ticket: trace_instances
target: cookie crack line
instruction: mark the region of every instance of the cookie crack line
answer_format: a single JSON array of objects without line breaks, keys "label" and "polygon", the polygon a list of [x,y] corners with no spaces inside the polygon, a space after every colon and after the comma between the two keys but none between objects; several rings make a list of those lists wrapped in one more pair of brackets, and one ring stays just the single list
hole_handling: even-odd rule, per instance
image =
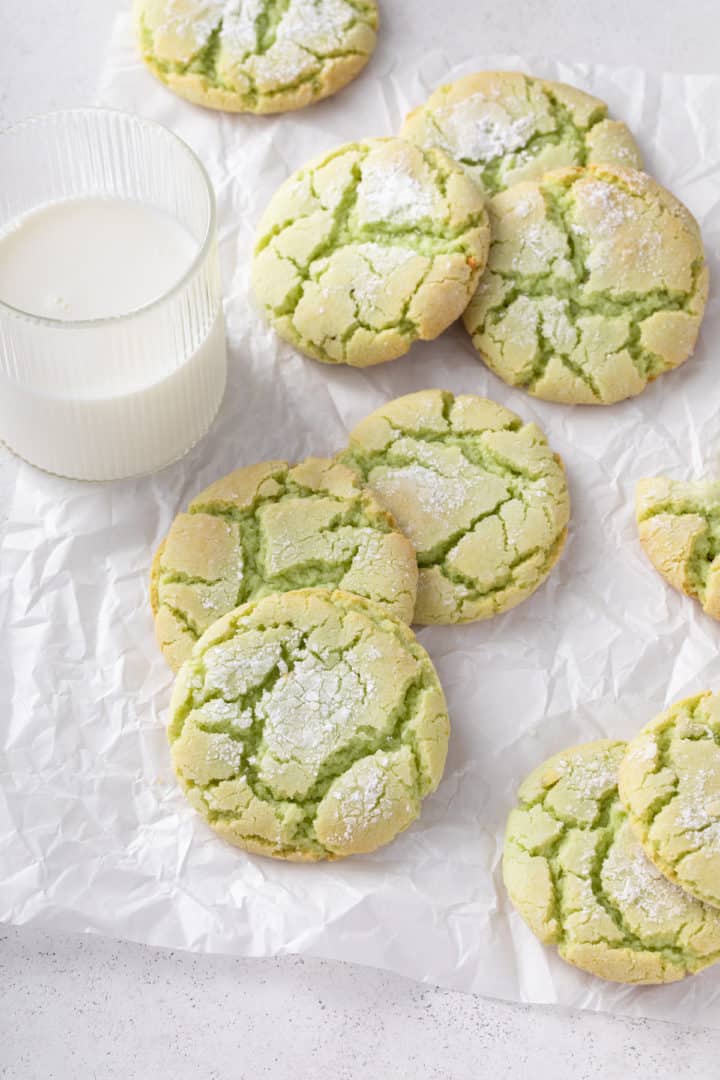
[{"label": "cookie crack line", "polygon": [[[678,703],[649,723],[630,744],[620,775],[621,792],[627,805],[632,826],[652,862],[668,877],[700,900],[720,908],[720,892],[714,871],[704,872],[696,857],[706,857],[708,848],[720,866],[720,846],[718,839],[720,812],[716,798],[701,785],[695,788],[700,769],[694,757],[685,760],[686,748],[696,743],[709,743],[713,748],[720,746],[720,725],[713,713],[715,695],[706,692]],[[702,767],[711,783],[719,765],[708,756]],[[654,778],[660,777],[661,787],[656,796],[646,802],[646,792],[653,792]]]},{"label": "cookie crack line", "polygon": [[[483,468],[488,472],[510,482],[520,477],[532,483],[547,479],[551,473],[550,469],[533,473],[503,460],[485,444],[478,453],[469,453],[468,441],[473,438],[481,439],[485,431],[470,432],[460,435],[450,432],[431,432],[414,429],[397,427],[390,418],[385,418],[392,429],[401,437],[428,444],[437,443],[457,447],[468,464]],[[366,468],[368,473],[377,466],[385,463],[387,458],[395,454],[392,463],[399,465],[415,463],[415,459],[396,451],[381,450],[373,451],[357,446],[350,446],[349,456],[356,456],[362,471]],[[498,430],[509,431],[519,433],[525,425],[518,419],[517,423]],[[427,464],[429,470],[433,467]],[[439,475],[444,475],[437,470]]]},{"label": "cookie crack line", "polygon": [[[282,610],[279,597],[271,596],[229,614],[207,637],[184,668],[173,701],[169,736],[173,748],[181,745],[188,722],[191,731],[226,740],[238,750],[227,752],[225,743],[209,744],[204,754],[220,753],[223,769],[214,775],[199,774],[186,746],[178,760],[173,749],[174,767],[192,802],[212,826],[242,824],[243,808],[222,806],[224,789],[241,780],[243,790],[282,826],[277,839],[249,828],[237,836],[241,846],[259,837],[265,853],[288,857],[335,858],[345,853],[328,840],[326,799],[335,789],[335,783],[350,774],[350,787],[339,798],[352,804],[355,785],[365,783],[354,769],[366,761],[377,759],[379,772],[368,773],[370,786],[361,797],[364,812],[379,813],[389,784],[393,786],[392,801],[403,797],[412,813],[401,829],[417,815],[421,801],[437,785],[447,739],[447,718],[440,686],[429,658],[408,629],[373,605],[347,593],[311,590],[288,595],[287,602],[308,615],[280,621],[273,612]],[[312,699],[313,670],[339,674],[337,734],[315,762],[303,752],[303,741],[274,740],[271,702],[274,692],[292,686]],[[415,662],[378,723],[372,719],[377,675],[364,667],[367,660],[384,657],[379,634]],[[253,681],[244,682],[242,663],[232,687],[218,685],[216,671],[226,645],[241,641],[244,633],[261,634],[255,648],[273,647],[263,672],[247,654]],[[289,794],[281,773],[274,777],[268,763],[283,766],[295,764],[310,772],[303,789]],[[343,700],[344,672],[353,673],[362,696]],[[340,619],[338,645],[319,639],[331,618]],[[309,668],[311,681],[303,690],[309,656],[317,658],[318,668]],[[325,833],[317,834],[318,813],[325,812]],[[439,760],[428,757],[428,745],[436,743]],[[354,719],[348,727],[344,712],[349,708]],[[408,774],[402,761],[412,761],[413,771]],[[330,703],[330,717],[336,714],[335,705]]]},{"label": "cookie crack line", "polygon": [[[575,88],[517,72],[488,71],[467,76],[437,89],[426,102],[407,117],[401,135],[421,145],[440,146],[464,166],[486,195],[491,197],[519,182],[559,166],[585,166],[595,157],[641,167],[640,153],[627,126],[611,119],[605,103],[579,91],[574,104],[561,100],[562,92],[573,94]],[[597,153],[593,139],[596,129],[604,122],[608,127],[601,155]],[[510,105],[516,95],[520,110],[518,116]],[[543,165],[543,153],[550,150],[550,160]]]},{"label": "cookie crack line", "polygon": [[[502,150],[490,157],[482,157],[474,158],[462,156],[458,158],[463,164],[475,167],[482,167],[482,184],[491,195],[499,193],[503,186],[497,175],[499,166],[507,162],[512,166],[521,161],[535,150],[540,150],[548,146],[561,144],[569,131],[574,146],[576,162],[580,166],[588,163],[589,153],[585,138],[594,127],[607,117],[607,109],[600,105],[591,116],[585,126],[579,125],[568,108],[560,104],[547,85],[542,82],[541,90],[547,101],[552,119],[556,126],[551,132],[536,132],[529,137],[525,143],[509,152]],[[436,120],[432,118],[437,130],[441,132]],[[526,86],[531,81],[526,79]]]},{"label": "cookie crack line", "polygon": [[[411,705],[419,692],[430,688],[427,679],[422,674],[408,688],[402,701],[394,711],[396,717],[391,730],[383,733],[366,733],[358,734],[328,759],[318,772],[317,780],[303,797],[281,796],[260,779],[257,767],[251,762],[263,745],[263,722],[246,740],[239,729],[208,724],[198,726],[210,734],[225,734],[243,747],[246,765],[233,775],[201,785],[192,784],[202,792],[208,790],[220,783],[244,777],[252,793],[268,805],[276,807],[293,806],[306,810],[300,827],[312,826],[319,803],[335,781],[341,777],[354,765],[381,752],[389,752],[402,746],[411,751],[419,779],[423,782],[424,772],[417,748],[417,741],[413,732],[405,730],[412,717]],[[288,663],[288,672],[284,672],[265,687],[263,692],[268,692],[279,679],[291,674],[295,666]],[[275,759],[284,764],[291,762],[304,764],[298,756],[289,755]],[[223,812],[210,810],[209,818],[221,817]],[[242,707],[241,702],[237,700],[231,703]],[[313,833],[310,839],[317,840]]]},{"label": "cookie crack line", "polygon": [[438,150],[428,151],[397,138],[367,140],[346,144],[294,173],[272,198],[259,227],[254,251],[252,281],[256,301],[279,334],[303,353],[323,362],[367,366],[405,354],[416,339],[433,339],[462,312],[485,263],[489,241],[487,214],[479,193],[459,167]]},{"label": "cookie crack line", "polygon": [[[720,554],[720,485],[713,482],[671,481],[663,476],[639,480],[636,493],[636,520],[642,545],[654,566],[672,586],[700,602],[705,612],[715,619],[720,618],[720,608],[715,581],[718,570],[717,561]],[[696,519],[690,523],[682,521],[688,517]],[[665,520],[651,524],[658,516]]]},{"label": "cookie crack line", "polygon": [[[309,0],[304,20],[292,30],[286,20],[297,23],[298,5],[292,0],[261,0],[251,26],[242,24],[242,9],[215,1],[208,13],[172,20],[171,5],[168,0],[167,22],[154,26],[148,21],[143,0],[135,0],[137,27],[144,60],[159,78],[180,94],[198,103],[233,111],[270,112],[301,107],[341,89],[367,62],[374,48],[378,20],[376,4],[344,0],[344,4],[327,5],[325,0]],[[160,55],[156,47],[156,35],[164,30],[184,34],[193,24],[199,35],[196,50],[180,60]],[[202,19],[215,12],[216,22],[203,24]]]},{"label": "cookie crack line", "polygon": [[[516,813],[526,815],[521,824],[514,824],[512,813],[506,838],[505,859],[512,861],[514,848],[532,861],[541,859],[546,868],[551,888],[543,918],[544,935],[536,930],[541,940],[557,944],[561,956],[573,963],[573,949],[594,948],[601,944],[620,954],[629,949],[641,954],[653,954],[662,957],[660,973],[665,978],[667,963],[678,972],[690,973],[720,959],[720,930],[716,949],[694,951],[693,940],[704,934],[707,920],[715,918],[712,909],[687,897],[687,915],[680,907],[669,916],[674,921],[671,931],[649,917],[648,932],[634,930],[618,899],[613,899],[603,882],[603,872],[630,821],[615,784],[599,795],[590,794],[592,760],[578,758],[578,768],[588,768],[587,778],[573,787],[573,750],[545,764],[540,788],[533,798],[521,795]],[[585,938],[585,924],[594,917],[575,881],[582,881],[589,889],[593,902],[610,920],[620,937],[600,930]],[[592,811],[572,810],[572,803],[559,812],[554,808],[555,788],[568,777],[568,794],[580,799],[593,799],[595,806]],[[530,828],[530,813],[539,808],[545,817],[535,843],[531,831],[526,840],[525,831]],[[647,862],[648,872],[662,882],[664,890],[674,890],[680,898],[683,894]],[[593,853],[585,864],[567,853],[573,850]],[[622,752],[622,744],[603,745],[605,754]],[[573,916],[583,916],[580,923],[581,934],[574,932],[570,921]],[[634,890],[640,886],[628,881],[629,902],[634,903]],[[687,945],[682,943],[682,935],[695,925]],[[622,872],[622,863],[612,871],[615,877]],[[638,848],[639,858],[644,861],[648,857]],[[525,900],[517,899],[522,915]],[[563,768],[562,757],[570,764],[568,769]],[[631,973],[624,981],[634,982]]]},{"label": "cookie crack line", "polygon": [[[592,249],[586,230],[575,221],[576,205],[572,189],[591,180],[631,197],[633,206],[642,208],[640,216],[657,207],[665,222],[675,212],[649,191],[639,189],[620,171],[593,164],[591,173],[581,168],[550,173],[535,184],[545,206],[544,221],[558,229],[566,250],[547,251],[547,269],[530,272],[497,265],[491,251],[484,288],[492,293],[485,303],[479,291],[466,312],[465,323],[477,350],[505,380],[545,397],[540,387],[551,364],[557,362],[586,387],[592,399],[603,404],[617,399],[598,381],[592,367],[592,330],[585,323],[594,317],[626,320],[625,337],[607,346],[610,357],[627,355],[643,384],[681,364],[691,350],[691,343],[683,356],[676,355],[670,343],[659,353],[643,333],[654,316],[683,314],[696,323],[696,335],[702,316],[707,269],[699,239],[695,258],[687,260],[689,281],[685,289],[672,288],[665,284],[635,291],[591,285]],[[505,359],[513,340],[507,340],[504,322],[520,300],[529,305],[521,313],[534,337],[534,356],[523,362]],[[559,317],[565,325],[566,348],[560,343],[556,324]],[[492,294],[493,279],[504,285]],[[544,302],[553,302],[551,311],[542,306]],[[681,225],[690,238],[690,225]],[[659,238],[659,230],[647,235]],[[511,366],[504,376],[504,364]]]},{"label": "cookie crack line", "polygon": [[523,421],[494,402],[471,395],[453,396],[449,391],[427,390],[395,399],[361,421],[351,433],[348,447],[337,455],[339,461],[350,466],[395,517],[414,545],[419,572],[418,598],[414,618],[420,624],[472,621],[489,618],[522,602],[542,584],[560,555],[567,533],[569,499],[562,461],[552,451],[539,428]]},{"label": "cookie crack line", "polygon": [[[379,222],[367,223],[355,229],[349,228],[348,224],[356,205],[362,177],[360,164],[356,163],[353,169],[353,180],[335,209],[332,229],[328,237],[311,250],[304,263],[300,263],[279,252],[279,256],[291,262],[302,278],[302,284],[311,278],[313,266],[342,247],[357,244],[375,243],[390,249],[400,244],[428,257],[449,252],[470,255],[467,247],[457,243],[467,231],[484,223],[484,212],[472,214],[461,224],[451,229],[439,230],[429,218],[415,225],[391,224]],[[273,227],[257,241],[256,252],[261,252],[286,230],[309,215],[290,219]],[[286,301],[273,308],[275,316],[293,314],[302,296],[295,288]],[[430,251],[421,246],[423,240],[431,241],[435,250]],[[383,326],[373,328],[378,332],[396,325],[393,321]],[[421,288],[419,283],[410,295],[410,301]],[[320,278],[328,268],[324,267],[317,271]],[[363,161],[371,151],[364,150]],[[302,171],[297,179],[303,179]]]},{"label": "cookie crack line", "polygon": [[[506,464],[484,446],[480,455],[467,453],[467,448],[460,439],[456,442],[441,435],[430,438],[408,431],[401,431],[402,437],[424,442],[455,446],[459,449],[467,463],[505,481],[508,487],[508,494],[499,500],[495,506],[478,514],[465,525],[455,530],[429,551],[418,551],[418,566],[425,569],[442,564],[447,555],[465,535],[471,532],[480,523],[490,517],[498,517],[505,530],[500,513],[503,506],[514,501],[522,503],[526,510],[531,506],[526,489],[516,483],[517,479],[521,478],[532,484],[539,484],[553,474],[550,469],[535,475],[530,475]],[[356,446],[341,455],[343,461],[352,461],[372,487],[372,474],[376,468],[400,469],[420,464],[424,470],[437,476],[439,481],[457,479],[434,466],[432,462],[421,462],[409,452],[399,452],[393,449],[366,453]],[[537,552],[532,551],[519,558],[518,565]],[[548,552],[556,545],[554,540],[548,547]]]},{"label": "cookie crack line", "polygon": [[[170,664],[176,669],[213,620],[252,598],[272,592],[287,592],[308,587],[343,588],[371,599],[408,624],[412,618],[417,578],[416,562],[412,546],[387,510],[362,486],[356,474],[332,459],[308,459],[295,466],[272,462],[252,480],[248,491],[243,490],[244,469],[239,470],[237,484],[229,493],[213,485],[194,499],[185,513],[178,516],[155,557],[151,577],[151,598],[158,638]],[[210,519],[228,524],[218,537]],[[215,554],[206,562],[208,545]],[[174,644],[171,619],[179,640]],[[309,466],[311,479],[301,471]]]}]

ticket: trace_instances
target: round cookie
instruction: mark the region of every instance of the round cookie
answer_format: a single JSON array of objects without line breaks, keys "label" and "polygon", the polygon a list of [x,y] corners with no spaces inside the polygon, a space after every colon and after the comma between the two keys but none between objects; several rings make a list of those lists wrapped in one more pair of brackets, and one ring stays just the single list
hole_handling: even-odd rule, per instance
[{"label": "round cookie", "polygon": [[431,661],[408,627],[376,605],[345,592],[310,589],[265,597],[223,616],[203,635],[177,677],[172,699],[169,732],[173,765],[190,801],[220,836],[247,851],[297,861],[332,859],[371,851],[387,843],[418,818],[423,798],[437,787],[444,769],[450,726],[443,693]]},{"label": "round cookie", "polygon": [[643,167],[640,153],[627,126],[609,118],[606,104],[574,87],[513,72],[486,71],[467,76],[437,89],[424,105],[410,113],[401,132],[402,137],[426,147],[440,147],[461,164],[486,195],[493,195],[518,183],[538,178],[546,172],[562,167],[598,162],[607,162],[635,168]]},{"label": "round cookie", "polygon": [[201,106],[233,112],[274,113],[301,108],[340,90],[364,68],[375,46],[378,15],[376,0],[285,0],[283,4],[265,0],[134,0],[135,19],[142,56],[152,73],[178,95]]},{"label": "round cookie", "polygon": [[610,404],[640,393],[651,379],[682,364],[693,352],[707,296],[708,276],[699,228],[685,206],[645,174],[603,164],[550,172],[542,180],[524,183],[496,196],[490,203],[493,237],[488,267],[464,316],[465,324],[485,362],[503,380],[545,400],[582,404]]},{"label": "round cookie", "polygon": [[378,602],[389,613],[408,623],[412,620],[418,575],[413,546],[389,515],[351,470],[331,460],[309,458],[294,467],[283,461],[271,461],[241,468],[211,485],[191,501],[187,513],[178,514],[153,562],[151,592],[157,639],[170,666],[177,670],[203,632],[218,618],[242,603],[273,592],[284,592],[305,587],[339,587]]},{"label": "round cookie", "polygon": [[620,795],[628,811],[632,826],[649,858],[658,869],[692,896],[720,908],[720,695],[707,692],[679,702],[647,724],[629,744],[619,772]]},{"label": "round cookie", "polygon": [[636,488],[636,518],[641,544],[651,562],[670,585],[700,602],[704,611],[715,619],[720,619],[720,482],[677,482],[666,476],[640,479]]},{"label": "round cookie", "polygon": [[349,448],[338,456],[341,461],[355,469],[389,509],[415,546],[420,572],[414,621],[421,624],[466,622],[491,617],[520,603],[544,581],[563,549],[569,515],[569,498],[563,466],[536,425],[523,423],[516,415],[491,401],[472,395],[456,396],[441,390],[426,390],[393,400],[359,423],[351,433]]},{"label": "round cookie", "polygon": [[553,757],[531,773],[519,789],[519,806],[511,812],[507,825],[502,873],[511,901],[528,926],[543,943],[555,944],[563,960],[602,978],[623,983],[647,984],[673,982],[720,960],[720,912],[697,901],[666,879],[645,856],[617,793],[617,771],[626,749],[625,743],[603,740],[570,749]]},{"label": "round cookie", "polygon": [[439,150],[423,150],[397,138],[375,139],[344,145],[314,160],[290,177],[273,196],[259,224],[252,273],[255,297],[280,336],[307,355],[323,362],[363,367],[388,361],[407,352],[415,339],[433,339],[463,313],[485,265],[489,246],[489,223],[481,194],[459,166]]}]

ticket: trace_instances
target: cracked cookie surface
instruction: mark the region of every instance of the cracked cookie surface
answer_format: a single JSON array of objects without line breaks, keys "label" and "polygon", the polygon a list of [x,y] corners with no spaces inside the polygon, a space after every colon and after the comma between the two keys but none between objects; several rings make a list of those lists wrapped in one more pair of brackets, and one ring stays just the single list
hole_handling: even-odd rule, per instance
[{"label": "cracked cookie surface", "polygon": [[364,367],[390,360],[406,353],[416,339],[434,339],[463,313],[485,265],[489,246],[489,222],[481,194],[458,165],[439,150],[423,150],[395,137],[347,144],[309,163],[290,177],[273,196],[258,227],[252,273],[253,291],[266,317],[281,336],[305,354],[323,362]]},{"label": "cracked cookie surface", "polygon": [[426,390],[393,400],[359,423],[351,433],[349,446],[338,459],[357,471],[388,509],[414,544],[420,571],[414,621],[421,624],[466,622],[491,617],[520,603],[545,580],[563,548],[569,515],[569,497],[563,465],[535,424],[525,424],[513,413],[494,402],[471,395],[455,396],[442,390]]},{"label": "cracked cookie surface", "polygon": [[340,588],[374,601],[408,624],[413,614],[418,576],[413,546],[369,490],[363,488],[354,472],[333,460],[310,458],[293,467],[283,461],[270,461],[238,469],[217,481],[193,499],[187,512],[177,516],[152,565],[151,599],[158,641],[172,669],[177,670],[203,632],[218,618],[243,603],[270,593],[309,587]]},{"label": "cracked cookie surface", "polygon": [[629,744],[619,772],[621,797],[628,810],[631,824],[649,858],[660,871],[694,897],[720,908],[720,695],[708,692],[681,701],[651,721]]},{"label": "cracked cookie surface", "polygon": [[693,352],[707,298],[708,276],[699,229],[688,210],[666,190],[642,173],[605,164],[549,172],[541,181],[522,183],[492,199],[490,206],[493,238],[487,269],[464,316],[465,325],[484,361],[501,379],[546,400],[582,404],[610,404],[640,393],[651,379],[682,364]]},{"label": "cracked cookie surface", "polygon": [[221,617],[202,637],[178,675],[172,697],[169,730],[173,766],[190,802],[221,837],[248,851],[300,862],[369,852],[388,842],[417,819],[423,798],[436,789],[443,772],[450,732],[444,695],[432,663],[408,627],[372,603],[342,591],[308,590],[267,596]]},{"label": "cracked cookie surface", "polygon": [[177,95],[206,107],[235,112],[272,113],[301,108],[340,90],[364,68],[375,46],[378,15],[376,0],[134,0],[134,12],[141,52],[150,70]]},{"label": "cracked cookie surface", "polygon": [[551,758],[529,775],[519,789],[519,806],[511,812],[507,824],[502,874],[512,903],[535,935],[544,943],[555,944],[563,960],[604,979],[626,983],[647,984],[673,982],[720,960],[720,912],[693,898],[665,878],[646,857],[617,793],[618,770],[626,748],[624,743],[604,740],[575,747]]},{"label": "cracked cookie surface", "polygon": [[470,75],[437,89],[424,105],[414,110],[406,119],[401,136],[426,147],[439,147],[460,163],[485,194],[490,196],[521,182],[538,178],[544,173],[561,167],[598,162],[610,162],[634,168],[642,168],[640,153],[627,126],[608,117],[605,103],[571,86],[527,76],[518,72],[491,72]]},{"label": "cracked cookie surface", "polygon": [[664,477],[640,479],[636,489],[636,520],[641,544],[651,562],[670,585],[700,602],[705,612],[716,619],[720,619],[720,482],[683,482]]}]

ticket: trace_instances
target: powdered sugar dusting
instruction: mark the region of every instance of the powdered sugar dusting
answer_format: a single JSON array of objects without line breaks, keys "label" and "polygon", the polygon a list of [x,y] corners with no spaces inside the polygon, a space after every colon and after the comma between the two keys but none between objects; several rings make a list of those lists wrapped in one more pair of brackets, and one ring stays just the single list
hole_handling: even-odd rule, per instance
[{"label": "powdered sugar dusting", "polygon": [[[252,651],[242,647],[234,642],[226,642],[207,650],[204,657],[205,675],[205,690],[210,692],[217,691],[225,698],[231,700],[245,694],[254,687],[260,684],[281,663],[283,646],[281,642],[264,642]],[[300,635],[296,633],[289,635],[289,644]]]},{"label": "powdered sugar dusting", "polygon": [[251,71],[260,86],[286,86],[296,81],[307,72],[318,68],[321,55],[339,50],[343,47],[347,28],[357,14],[344,0],[291,0],[276,26],[274,39],[265,52],[258,34],[259,19],[270,5],[267,0],[198,0],[191,6],[185,0],[166,0],[162,23],[154,27],[155,35],[177,37],[189,44],[188,59],[207,44],[213,32],[221,26],[221,42],[228,62]]},{"label": "powdered sugar dusting", "polygon": [[281,42],[291,41],[311,48],[316,51],[329,51],[340,48],[343,43],[343,32],[348,23],[356,14],[350,6],[342,0],[321,0],[315,3],[309,3],[305,0],[292,0],[278,27],[276,41]]},{"label": "powdered sugar dusting", "polygon": [[243,745],[226,734],[214,734],[209,738],[208,757],[208,763],[219,763],[227,766],[235,772],[239,769],[242,761],[243,753]]},{"label": "powdered sugar dusting", "polygon": [[229,723],[234,729],[244,730],[250,727],[253,721],[252,711],[248,709],[240,710],[235,702],[228,702],[217,697],[204,703],[201,710],[203,723]]},{"label": "powdered sugar dusting", "polygon": [[476,163],[486,163],[498,157],[521,150],[534,132],[537,125],[536,117],[530,114],[513,117],[499,105],[489,102],[483,94],[477,93],[460,102],[437,111],[435,118],[436,127],[442,134],[443,145],[452,156]]},{"label": "powdered sugar dusting", "polygon": [[256,715],[264,722],[263,737],[267,755],[261,763],[261,777],[278,788],[283,785],[282,779],[278,782],[278,772],[283,773],[283,766],[303,775],[298,781],[292,780],[293,792],[304,795],[314,781],[317,770],[330,755],[344,746],[363,722],[367,722],[366,698],[371,698],[374,690],[373,680],[366,674],[362,678],[347,655],[332,665],[308,650],[299,653],[291,672],[261,696],[256,707]]},{"label": "powdered sugar dusting", "polygon": [[676,797],[675,810],[677,824],[688,835],[688,839],[694,846],[713,851],[720,850],[720,794],[717,790],[717,774],[712,769],[701,769],[692,773],[683,775]]},{"label": "powdered sugar dusting", "polygon": [[436,200],[434,192],[423,184],[399,161],[391,165],[371,161],[365,165],[358,189],[358,215],[362,221],[414,224],[434,216]]},{"label": "powdered sugar dusting", "polygon": [[564,779],[567,788],[583,799],[597,801],[617,787],[617,774],[618,762],[617,757],[607,753],[598,753],[588,759],[577,756],[558,759],[555,768]]},{"label": "powdered sugar dusting", "polygon": [[637,741],[629,749],[627,755],[627,760],[645,764],[656,760],[658,750],[656,740],[652,737],[639,737]]},{"label": "powdered sugar dusting", "polygon": [[580,184],[576,195],[579,205],[591,209],[594,231],[601,235],[609,235],[638,218],[638,210],[631,196],[607,181],[596,179]]},{"label": "powdered sugar dusting", "polygon": [[603,864],[601,876],[603,886],[611,900],[621,911],[632,925],[637,925],[638,916],[658,931],[665,926],[674,924],[687,913],[689,908],[696,904],[684,891],[671,883],[656,869],[645,855],[628,822],[624,821],[620,826]]},{"label": "powdered sugar dusting", "polygon": [[255,51],[257,45],[256,36],[256,21],[265,7],[265,0],[224,0],[222,15],[223,19],[222,36],[223,45],[235,58],[240,59]]},{"label": "powdered sugar dusting", "polygon": [[227,0],[199,0],[193,5],[188,5],[187,0],[166,0],[163,15],[163,21],[154,25],[154,34],[159,37],[176,37],[190,44],[189,56],[191,56],[206,44],[211,35],[225,15],[226,8],[238,6],[235,4],[228,4]]},{"label": "powdered sugar dusting", "polygon": [[360,244],[354,249],[365,261],[365,268],[356,275],[353,281],[352,292],[357,302],[363,306],[370,306],[378,302],[387,288],[387,280],[390,275],[417,257],[417,253],[413,250],[402,246],[387,247],[377,243]]},{"label": "powdered sugar dusting", "polygon": [[325,842],[338,851],[351,846],[371,831],[384,823],[390,823],[399,818],[406,820],[414,815],[415,808],[408,797],[400,798],[395,794],[391,797],[388,793],[390,758],[387,753],[380,753],[362,763],[355,769],[352,779],[358,784],[348,791],[343,783],[338,790],[331,790],[328,799],[336,807],[336,819],[334,827],[327,830]]},{"label": "powdered sugar dusting", "polygon": [[391,502],[408,493],[422,512],[449,518],[464,506],[467,500],[467,486],[463,479],[444,476],[431,468],[419,463],[413,463],[408,465],[392,469],[372,482],[382,497]]},{"label": "powdered sugar dusting", "polygon": [[278,40],[266,54],[253,58],[250,66],[256,81],[260,89],[287,86],[295,82],[304,75],[312,72],[318,65],[317,59],[308,51],[295,42],[287,40]]}]

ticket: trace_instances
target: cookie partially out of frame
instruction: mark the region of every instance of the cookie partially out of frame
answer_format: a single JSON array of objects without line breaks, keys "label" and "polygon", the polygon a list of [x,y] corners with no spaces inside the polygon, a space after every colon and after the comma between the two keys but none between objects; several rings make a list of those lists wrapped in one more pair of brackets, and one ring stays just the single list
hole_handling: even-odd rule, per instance
[{"label": "cookie partially out of frame", "polygon": [[218,618],[240,604],[272,592],[284,592],[305,587],[339,587],[375,601],[389,613],[408,623],[412,620],[418,576],[413,546],[386,511],[351,470],[332,460],[309,458],[294,467],[283,461],[270,461],[244,467],[219,480],[193,499],[187,511],[177,516],[153,563],[151,596],[157,639],[170,666],[177,671],[202,633]]},{"label": "cookie partially out of frame", "polygon": [[440,147],[461,164],[486,195],[493,195],[520,182],[538,178],[546,172],[562,167],[597,162],[613,163],[634,168],[642,168],[642,158],[631,133],[625,124],[608,117],[608,108],[604,102],[572,86],[533,77],[517,72],[485,71],[470,75],[437,89],[425,104],[414,110],[406,119],[401,136],[426,147]]},{"label": "cookie partially out of frame", "polygon": [[363,69],[375,47],[378,12],[375,0],[290,0],[281,4],[271,0],[135,0],[133,6],[142,56],[152,73],[178,95],[198,105],[233,112],[272,113],[298,109],[339,91]]},{"label": "cookie partially out of frame", "polygon": [[720,908],[720,695],[707,692],[679,702],[652,720],[629,742],[626,754],[620,766],[620,795],[628,811],[633,828],[648,857],[661,872],[697,899]]},{"label": "cookie partially out of frame", "polygon": [[699,227],[687,209],[672,195],[645,174],[611,165],[592,165],[547,173],[541,180],[519,184],[490,201],[493,237],[487,268],[463,320],[483,361],[503,380],[545,400],[581,404],[611,404],[640,393],[652,379],[683,364],[694,349],[707,297],[708,274]]},{"label": "cookie partially out of frame", "polygon": [[458,165],[440,150],[423,150],[398,138],[375,139],[343,145],[304,166],[288,179],[273,196],[259,224],[252,270],[253,291],[263,313],[279,334],[301,352],[322,362],[363,367],[389,361],[406,353],[414,341],[434,339],[463,313],[485,265],[489,244],[489,223],[481,193]]},{"label": "cookie partially out of frame", "polygon": [[267,596],[232,612],[216,622],[197,643],[177,678],[172,699],[169,732],[173,765],[192,805],[221,837],[247,851],[295,861],[313,861],[369,852],[389,842],[418,817],[423,799],[437,787],[444,769],[450,725],[443,693],[431,661],[408,627],[376,605],[344,592],[311,589]]},{"label": "cookie partially out of frame", "polygon": [[602,978],[623,983],[647,984],[673,982],[720,960],[720,912],[696,900],[666,878],[646,857],[617,793],[618,771],[627,747],[623,742],[600,741],[573,748],[553,757],[533,771],[519,789],[519,804],[510,814],[507,825],[503,865],[504,880],[513,905],[536,936],[544,943],[554,944],[565,961]]},{"label": "cookie partially out of frame", "polygon": [[636,518],[639,536],[643,549],[654,566],[670,585],[698,601],[706,613],[716,619],[720,619],[720,482],[678,481],[661,476],[641,479],[636,487]]}]

